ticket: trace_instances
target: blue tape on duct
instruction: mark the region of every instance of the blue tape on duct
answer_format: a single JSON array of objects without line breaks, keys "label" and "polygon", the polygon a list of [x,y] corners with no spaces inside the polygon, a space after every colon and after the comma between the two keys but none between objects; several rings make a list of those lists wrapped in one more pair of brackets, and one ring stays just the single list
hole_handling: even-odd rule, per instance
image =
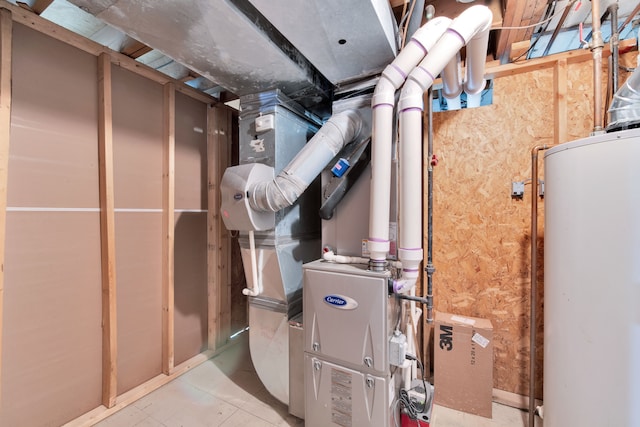
[{"label": "blue tape on duct", "polygon": [[344,174],[348,169],[350,165],[348,161],[349,160],[343,159],[345,158],[340,158],[336,164],[335,164],[331,170],[332,174],[337,177],[339,178],[343,176]]}]

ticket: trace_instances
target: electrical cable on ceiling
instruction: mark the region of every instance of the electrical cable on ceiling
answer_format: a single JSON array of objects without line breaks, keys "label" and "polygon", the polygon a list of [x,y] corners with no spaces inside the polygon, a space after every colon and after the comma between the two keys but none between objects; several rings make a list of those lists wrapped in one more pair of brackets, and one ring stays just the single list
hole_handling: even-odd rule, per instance
[{"label": "electrical cable on ceiling", "polygon": [[[524,56],[528,56],[529,53],[534,49],[541,37],[546,31],[551,21],[549,18],[547,18],[540,22],[544,22],[545,24],[544,28],[542,28],[536,33],[540,34],[526,51],[521,54],[517,57],[510,61],[515,64]],[[557,1],[553,1],[548,7],[544,15],[551,15],[551,19],[552,18],[561,12],[555,13],[555,8],[557,4]]]},{"label": "electrical cable on ceiling", "polygon": [[[544,19],[537,23],[524,26],[504,27],[492,27],[491,30],[511,30],[526,29],[539,26],[543,24],[548,23],[552,20],[557,16],[564,12],[565,9],[570,7],[579,0],[572,0],[565,8],[549,17]],[[558,1],[553,1],[553,8]]]},{"label": "electrical cable on ceiling", "polygon": [[416,0],[412,0],[406,20],[403,32],[402,45],[400,45],[404,48],[406,41],[407,34],[409,30],[410,21],[414,11],[416,3]]}]

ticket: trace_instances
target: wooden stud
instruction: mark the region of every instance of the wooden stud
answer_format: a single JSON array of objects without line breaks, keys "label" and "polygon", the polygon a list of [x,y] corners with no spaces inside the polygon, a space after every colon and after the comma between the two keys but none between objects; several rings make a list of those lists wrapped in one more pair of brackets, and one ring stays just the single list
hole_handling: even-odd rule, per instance
[{"label": "wooden stud", "polygon": [[174,367],[174,268],[175,216],[175,84],[167,83],[164,87],[163,132],[163,250],[162,273],[163,316],[162,343],[162,370],[164,374],[170,374]]},{"label": "wooden stud", "polygon": [[2,356],[3,307],[4,271],[5,240],[6,218],[7,190],[10,136],[11,103],[12,41],[12,13],[6,9],[0,9],[0,377],[1,379]]},{"label": "wooden stud", "polygon": [[224,226],[220,213],[220,191],[219,184],[226,167],[230,165],[231,125],[231,111],[226,107],[211,106],[208,110],[208,136],[207,145],[208,179],[208,295],[209,302],[208,323],[208,344],[210,349],[216,349],[227,342],[230,334],[231,278],[231,271],[229,267],[231,250],[229,235]]},{"label": "wooden stud", "polygon": [[[527,6],[530,2],[534,2],[537,0],[507,0],[506,2],[505,13],[502,26],[507,27],[515,27],[520,25]],[[497,44],[496,57],[500,59],[509,57],[510,52],[509,51],[513,42],[517,41],[516,36],[519,30],[513,29],[500,30]]]},{"label": "wooden stud", "polygon": [[394,8],[402,6],[408,3],[408,0],[389,0],[389,1],[391,8]]},{"label": "wooden stud", "polygon": [[567,82],[568,78],[567,73],[567,63],[566,59],[557,60],[554,70],[554,91],[555,97],[554,120],[554,144],[566,143],[568,139],[567,118]]},{"label": "wooden stud", "polygon": [[121,53],[131,58],[135,59],[153,50],[152,48],[134,39],[130,39],[130,41],[121,49],[120,53]]},{"label": "wooden stud", "polygon": [[37,0],[31,8],[36,15],[41,15],[53,2],[53,0]]},{"label": "wooden stud", "polygon": [[116,299],[115,237],[114,204],[113,154],[112,119],[112,96],[111,59],[108,54],[103,53],[98,58],[98,106],[99,112],[98,127],[100,223],[101,232],[102,300],[103,352],[103,372],[102,399],[103,405],[109,408],[115,404],[117,391],[117,322]]},{"label": "wooden stud", "polygon": [[63,427],[90,427],[128,406],[187,372],[219,354],[220,354],[237,343],[233,342],[215,351],[207,350],[176,366],[170,375],[161,374],[130,390],[117,397],[115,405],[109,409],[104,406],[98,407],[63,425]]}]

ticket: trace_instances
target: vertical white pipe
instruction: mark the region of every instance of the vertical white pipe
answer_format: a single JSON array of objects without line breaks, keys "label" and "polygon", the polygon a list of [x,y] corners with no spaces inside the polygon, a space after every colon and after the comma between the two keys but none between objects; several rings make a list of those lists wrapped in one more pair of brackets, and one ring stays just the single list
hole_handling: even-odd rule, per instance
[{"label": "vertical white pipe", "polygon": [[243,294],[249,296],[257,296],[261,292],[258,279],[258,265],[256,257],[256,252],[254,232],[255,231],[251,230],[249,232],[250,256],[251,260],[252,282],[251,287],[243,289]]},{"label": "vertical white pipe", "polygon": [[[421,62],[410,74],[402,90],[399,103],[400,115],[400,193],[399,258],[403,267],[401,280],[397,280],[394,285],[394,292],[406,292],[414,287],[418,276],[418,268],[422,258],[422,234],[421,227],[422,211],[421,174],[422,158],[421,154],[422,136],[421,118],[423,107],[423,94],[433,83],[436,76],[440,74],[450,61],[469,40],[489,41],[483,33],[488,33],[492,19],[492,12],[485,6],[471,6],[455,19],[450,26]],[[487,46],[475,42],[466,53],[475,74],[483,75],[483,70],[477,71],[480,61],[474,58],[480,56],[484,65]],[[419,160],[417,173],[415,169],[415,158]]]},{"label": "vertical white pipe", "polygon": [[480,94],[485,86],[484,72],[489,34],[489,30],[491,26],[492,19],[492,15],[488,15],[485,12],[478,17],[482,26],[478,29],[477,33],[468,40],[467,45],[467,52],[464,91],[471,96]]},{"label": "vertical white pipe", "polygon": [[460,71],[461,65],[459,51],[448,63],[442,71],[443,87],[443,95],[447,98],[453,98],[459,96],[462,91],[462,81],[460,77]]},{"label": "vertical white pipe", "polygon": [[439,17],[429,21],[415,33],[410,41],[393,62],[385,68],[378,84],[375,89],[372,101],[373,118],[372,133],[372,169],[370,203],[369,249],[371,261],[384,263],[389,251],[389,218],[392,142],[393,138],[393,110],[395,103],[395,92],[404,82],[408,74],[426,54],[444,32],[451,22],[449,18]]}]

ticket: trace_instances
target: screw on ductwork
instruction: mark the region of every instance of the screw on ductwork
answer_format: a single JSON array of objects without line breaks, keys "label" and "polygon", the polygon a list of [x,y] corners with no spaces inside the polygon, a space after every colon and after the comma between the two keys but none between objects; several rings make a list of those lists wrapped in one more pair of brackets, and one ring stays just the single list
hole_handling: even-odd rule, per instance
[{"label": "screw on ductwork", "polygon": [[367,357],[364,358],[364,362],[367,367],[371,367],[373,363],[372,358],[367,356]]},{"label": "screw on ductwork", "polygon": [[312,345],[313,351],[319,351],[320,346],[318,342],[314,342]]},{"label": "screw on ductwork", "polygon": [[321,362],[317,360],[313,362],[314,369],[316,370],[320,370],[321,366]]},{"label": "screw on ductwork", "polygon": [[367,377],[366,380],[366,384],[368,388],[372,388],[374,385],[374,379],[370,377]]}]

